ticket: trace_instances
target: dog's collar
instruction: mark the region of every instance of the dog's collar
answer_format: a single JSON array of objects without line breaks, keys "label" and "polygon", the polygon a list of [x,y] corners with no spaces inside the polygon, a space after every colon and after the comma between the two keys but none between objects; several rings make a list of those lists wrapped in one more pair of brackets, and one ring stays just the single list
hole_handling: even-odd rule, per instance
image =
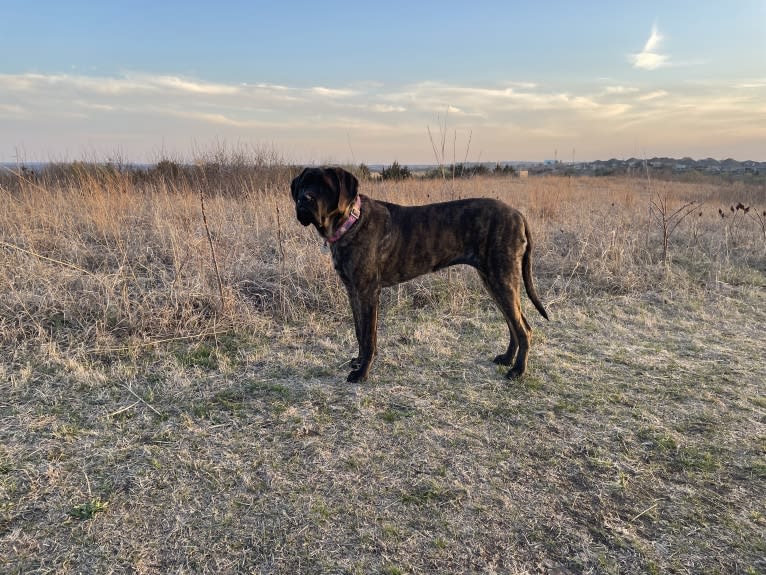
[{"label": "dog's collar", "polygon": [[357,195],[349,214],[345,221],[338,227],[330,238],[327,238],[327,242],[330,244],[337,242],[342,236],[346,234],[349,230],[358,220],[361,214],[360,210],[361,206],[361,199],[360,195]]}]

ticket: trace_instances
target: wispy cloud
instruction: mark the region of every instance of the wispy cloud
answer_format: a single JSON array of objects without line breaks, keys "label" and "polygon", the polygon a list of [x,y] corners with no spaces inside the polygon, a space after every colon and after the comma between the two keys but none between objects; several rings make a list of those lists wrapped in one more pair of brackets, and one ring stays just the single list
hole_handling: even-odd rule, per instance
[{"label": "wispy cloud", "polygon": [[741,83],[736,87],[746,89],[758,89],[766,87],[766,79],[759,79],[755,80],[751,80]]},{"label": "wispy cloud", "polygon": [[656,24],[652,28],[650,35],[642,51],[636,54],[631,54],[630,58],[635,68],[652,71],[669,65],[671,59],[666,55],[659,52],[664,38],[660,33]]},{"label": "wispy cloud", "polygon": [[569,94],[565,92],[553,91],[531,84],[526,84],[527,88],[509,87],[505,88],[485,87],[473,87],[426,81],[382,93],[381,97],[391,102],[408,103],[411,108],[432,112],[452,108],[467,116],[485,116],[492,111],[581,109],[590,105],[586,98]]},{"label": "wispy cloud", "polygon": [[20,117],[24,114],[25,110],[22,106],[13,104],[4,104],[0,103],[0,117]]},{"label": "wispy cloud", "polygon": [[240,121],[220,113],[208,113],[191,111],[175,110],[164,110],[163,113],[176,117],[210,124],[241,128],[252,128],[256,126],[255,122]]},{"label": "wispy cloud", "polygon": [[148,87],[164,88],[176,91],[194,94],[209,95],[232,95],[241,93],[243,87],[235,85],[219,84],[194,81],[175,76],[143,76],[138,78],[138,82],[144,84]]},{"label": "wispy cloud", "polygon": [[330,88],[320,86],[311,88],[311,92],[317,95],[329,98],[348,98],[356,95],[359,93],[353,90]]},{"label": "wispy cloud", "polygon": [[634,93],[638,91],[638,88],[620,85],[615,86],[606,86],[606,93],[610,95],[622,95]]},{"label": "wispy cloud", "polygon": [[[485,158],[501,159],[547,157],[553,149],[576,145],[580,158],[613,155],[643,139],[666,142],[669,135],[679,141],[689,135],[689,145],[697,145],[706,138],[720,141],[739,133],[766,139],[766,124],[755,119],[765,116],[766,82],[761,78],[746,78],[725,85],[706,83],[668,86],[636,84],[618,79],[596,79],[571,86],[515,81],[471,85],[429,81],[390,85],[372,81],[343,85],[297,86],[262,83],[222,83],[175,75],[157,75],[135,72],[103,77],[73,74],[0,74],[0,118],[4,123],[0,159],[13,153],[6,147],[24,143],[41,158],[49,151],[77,148],[77,141],[111,151],[118,146],[140,158],[161,140],[163,149],[176,149],[181,155],[191,142],[257,139],[269,140],[306,159],[329,158],[343,160],[351,138],[358,161],[385,161],[397,156],[400,161],[429,161],[431,151],[424,128],[437,122],[439,114],[448,114],[450,131],[473,134],[472,147]],[[655,29],[642,53],[662,57],[661,35]]]},{"label": "wispy cloud", "polygon": [[369,110],[375,112],[387,114],[392,113],[402,113],[407,111],[406,107],[400,106],[395,106],[388,104],[373,104],[375,105],[369,106]]},{"label": "wispy cloud", "polygon": [[659,99],[668,96],[668,92],[664,90],[657,90],[644,94],[640,95],[638,98],[639,101],[646,102]]},{"label": "wispy cloud", "polygon": [[284,94],[291,91],[286,86],[267,84],[235,84],[213,83],[171,75],[154,75],[130,72],[117,76],[90,76],[71,74],[40,74],[36,73],[14,74],[0,74],[0,88],[12,92],[42,93],[49,90],[73,90],[85,93],[116,96],[143,94],[180,94],[214,96],[236,96],[255,92],[259,93]]}]

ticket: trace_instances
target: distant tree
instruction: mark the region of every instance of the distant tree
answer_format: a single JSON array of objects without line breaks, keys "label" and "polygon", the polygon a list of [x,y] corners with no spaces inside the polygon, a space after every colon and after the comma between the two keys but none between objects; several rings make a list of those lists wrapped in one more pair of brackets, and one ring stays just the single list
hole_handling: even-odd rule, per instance
[{"label": "distant tree", "polygon": [[489,174],[489,169],[483,164],[476,164],[467,169],[467,176],[481,176]]},{"label": "distant tree", "polygon": [[406,166],[402,166],[395,160],[391,166],[382,170],[381,175],[382,179],[387,180],[403,180],[411,177],[411,172]]},{"label": "distant tree", "polygon": [[371,172],[369,168],[366,164],[362,163],[357,167],[357,175],[360,179],[365,180],[369,180],[371,177]]},{"label": "distant tree", "polygon": [[152,174],[169,181],[177,179],[182,171],[180,164],[172,160],[166,159],[162,159],[152,168]]},{"label": "distant tree", "polygon": [[482,176],[490,173],[488,168],[484,164],[480,164],[467,165],[463,163],[458,163],[449,167],[449,173],[453,173],[455,178],[470,178],[476,176]]},{"label": "distant tree", "polygon": [[499,163],[497,163],[493,171],[493,175],[501,176],[503,175],[512,176],[516,175],[516,171],[511,165],[507,164],[501,167]]}]

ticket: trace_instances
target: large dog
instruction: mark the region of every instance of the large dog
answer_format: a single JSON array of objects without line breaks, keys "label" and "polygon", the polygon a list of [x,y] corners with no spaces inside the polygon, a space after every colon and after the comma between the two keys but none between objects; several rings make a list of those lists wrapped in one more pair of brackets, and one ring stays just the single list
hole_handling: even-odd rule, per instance
[{"label": "large dog", "polygon": [[456,264],[467,264],[477,269],[485,286],[504,315],[510,334],[510,342],[505,352],[494,359],[496,364],[513,365],[507,373],[508,378],[519,378],[526,371],[531,329],[521,309],[520,290],[522,280],[530,299],[544,318],[549,318],[536,293],[532,279],[532,243],[528,223],[521,213],[498,200],[480,198],[409,207],[374,200],[358,193],[358,181],[352,174],[340,168],[307,168],[290,183],[298,220],[305,226],[312,224],[330,245],[334,266],[347,290],[353,314],[360,355],[353,360],[348,382],[358,382],[366,379],[377,351],[377,323],[380,289]]}]

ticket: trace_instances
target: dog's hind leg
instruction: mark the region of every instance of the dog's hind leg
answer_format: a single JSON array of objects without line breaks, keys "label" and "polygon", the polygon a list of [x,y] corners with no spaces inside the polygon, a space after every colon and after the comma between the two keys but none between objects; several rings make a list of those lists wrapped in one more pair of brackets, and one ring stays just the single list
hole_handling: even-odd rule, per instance
[{"label": "dog's hind leg", "polygon": [[507,322],[514,331],[518,348],[513,366],[507,373],[506,378],[513,379],[523,376],[526,371],[531,338],[531,331],[521,311],[520,303],[517,292],[513,306],[515,309],[509,314],[505,312]]},{"label": "dog's hind leg", "polygon": [[516,335],[511,323],[508,321],[507,316],[503,310],[504,306],[502,299],[498,297],[497,292],[500,291],[487,277],[484,273],[478,272],[488,293],[503,314],[509,329],[509,343],[507,349],[504,353],[497,355],[493,360],[494,364],[509,366],[511,365],[518,349],[518,343]]},{"label": "dog's hind leg", "polygon": [[485,286],[505,318],[509,331],[509,344],[506,352],[495,357],[494,363],[502,365],[513,365],[506,375],[510,380],[521,376],[525,373],[531,337],[531,329],[521,309],[518,275],[494,273],[491,278],[481,274]]}]

